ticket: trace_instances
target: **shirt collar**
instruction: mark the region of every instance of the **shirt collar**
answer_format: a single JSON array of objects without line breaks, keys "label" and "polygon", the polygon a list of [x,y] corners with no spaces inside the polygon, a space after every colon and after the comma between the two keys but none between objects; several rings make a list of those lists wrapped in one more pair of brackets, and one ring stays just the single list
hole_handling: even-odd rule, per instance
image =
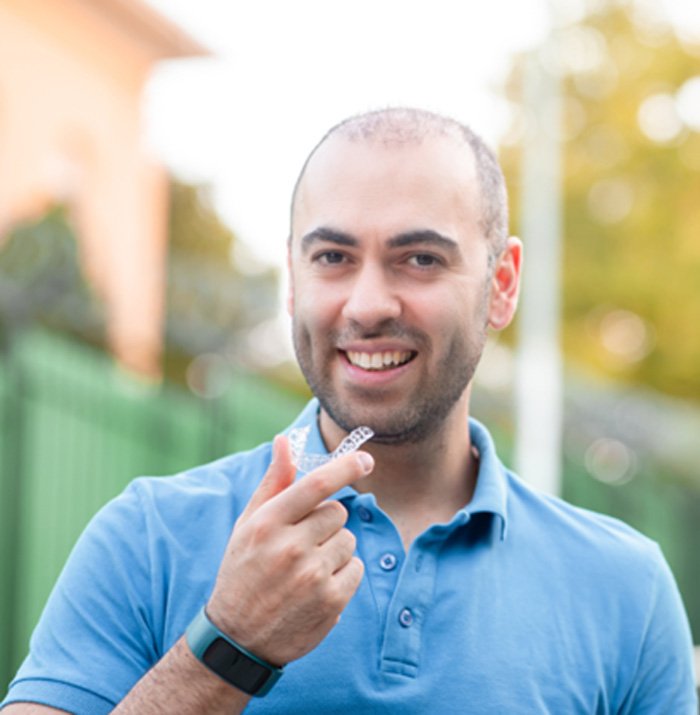
[{"label": "shirt collar", "polygon": [[[471,442],[479,454],[479,468],[475,490],[471,501],[460,510],[467,518],[476,513],[491,513],[500,518],[501,527],[500,532],[501,540],[505,540],[507,533],[507,480],[505,469],[497,455],[491,436],[485,426],[470,417],[469,426]],[[295,428],[310,427],[305,451],[309,453],[329,454],[321,436],[318,421],[320,406],[317,399],[313,397],[292,425],[286,430],[285,434]],[[347,485],[334,494],[332,498],[338,500],[357,497],[358,491]],[[296,479],[302,477],[304,472],[298,471]]]},{"label": "shirt collar", "polygon": [[479,452],[479,466],[475,490],[471,501],[461,510],[469,515],[480,513],[491,513],[499,517],[501,522],[501,540],[505,540],[507,533],[507,478],[505,469],[497,455],[493,441],[486,427],[474,418],[470,418],[469,423],[470,437],[473,447]]}]

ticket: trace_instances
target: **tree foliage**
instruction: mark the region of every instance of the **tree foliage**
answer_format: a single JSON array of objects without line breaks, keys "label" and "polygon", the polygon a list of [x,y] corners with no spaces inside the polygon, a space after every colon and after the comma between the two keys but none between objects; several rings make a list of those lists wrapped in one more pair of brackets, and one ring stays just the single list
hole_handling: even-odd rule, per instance
[{"label": "tree foliage", "polygon": [[61,331],[68,332],[81,339],[94,344],[104,344],[104,309],[85,280],[80,264],[77,244],[65,208],[57,205],[39,219],[23,223],[12,230],[0,247],[0,335],[4,344],[8,345],[14,333],[37,322]]},{"label": "tree foliage", "polygon": [[167,283],[166,338],[166,374],[175,379],[182,379],[184,369],[192,358],[202,354],[225,354],[227,358],[238,358],[247,351],[246,333],[253,327],[272,317],[276,311],[278,276],[273,269],[247,271],[235,260],[237,239],[233,232],[221,221],[211,204],[204,188],[172,181],[169,226],[170,242]]},{"label": "tree foliage", "polygon": [[[564,225],[563,230],[563,346],[567,357],[605,374],[674,394],[700,399],[700,131],[700,106],[688,122],[689,89],[696,88],[690,100],[700,104],[698,84],[690,82],[699,76],[698,49],[683,45],[668,27],[651,24],[631,2],[611,2],[576,24],[560,30],[556,55],[543,58],[545,64],[554,60],[562,78],[564,119],[563,164]],[[520,149],[527,140],[527,117],[521,111],[501,152],[515,207],[519,201],[518,170]],[[521,63],[516,63],[508,81],[507,92],[516,105],[520,101]]]}]

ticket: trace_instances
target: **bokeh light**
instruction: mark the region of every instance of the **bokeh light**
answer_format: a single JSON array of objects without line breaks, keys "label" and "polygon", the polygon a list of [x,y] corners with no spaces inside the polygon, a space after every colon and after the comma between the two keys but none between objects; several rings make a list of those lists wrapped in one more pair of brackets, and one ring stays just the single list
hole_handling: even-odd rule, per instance
[{"label": "bokeh light", "polygon": [[657,143],[666,143],[671,142],[677,138],[683,129],[683,123],[679,114],[674,97],[668,93],[657,93],[646,98],[640,105],[637,116],[639,127],[646,137]]},{"label": "bokeh light", "polygon": [[593,184],[588,194],[588,204],[589,210],[594,219],[602,224],[615,224],[620,222],[628,216],[634,206],[634,191],[630,182],[621,178],[616,179],[603,179]]},{"label": "bokeh light", "polygon": [[187,385],[194,394],[206,399],[214,399],[222,396],[229,389],[231,381],[231,367],[225,358],[215,353],[206,353],[197,356],[191,361],[187,369],[186,376]]},{"label": "bokeh light", "polygon": [[690,128],[694,131],[700,132],[700,76],[696,76],[686,81],[681,87],[676,96],[676,110],[681,120]]},{"label": "bokeh light", "polygon": [[601,344],[613,357],[628,363],[638,362],[646,357],[653,347],[654,342],[652,330],[640,316],[631,311],[622,309],[616,309],[605,314],[600,322],[599,331]]},{"label": "bokeh light", "polygon": [[635,452],[620,440],[604,437],[595,440],[586,450],[584,459],[586,468],[590,475],[599,481],[609,484],[619,486],[629,482],[635,475],[637,461]]}]

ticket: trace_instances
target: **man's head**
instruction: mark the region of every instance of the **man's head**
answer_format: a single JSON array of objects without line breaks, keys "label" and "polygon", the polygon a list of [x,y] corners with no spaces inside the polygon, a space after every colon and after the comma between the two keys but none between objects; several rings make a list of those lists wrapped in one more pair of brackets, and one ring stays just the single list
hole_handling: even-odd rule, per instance
[{"label": "man's head", "polygon": [[507,237],[504,182],[493,155],[472,133],[451,120],[416,110],[389,110],[351,119],[339,125],[314,149],[295,188],[289,249],[291,280],[289,301],[296,353],[303,372],[323,408],[321,422],[346,431],[367,423],[376,433],[375,441],[390,443],[415,442],[440,429],[448,417],[460,421],[468,414],[468,387],[482,351],[488,325],[499,329],[509,322],[516,304],[521,244]]},{"label": "man's head", "polygon": [[501,168],[494,153],[477,133],[468,126],[448,117],[417,108],[393,108],[369,112],[350,117],[332,127],[322,138],[308,156],[296,181],[292,195],[290,225],[290,236],[293,231],[294,215],[298,191],[309,164],[316,153],[332,137],[342,137],[354,142],[374,141],[398,146],[409,143],[419,143],[431,138],[451,136],[471,150],[475,161],[480,193],[480,219],[483,231],[491,246],[490,258],[495,259],[503,249],[508,236],[509,217],[506,184]]}]

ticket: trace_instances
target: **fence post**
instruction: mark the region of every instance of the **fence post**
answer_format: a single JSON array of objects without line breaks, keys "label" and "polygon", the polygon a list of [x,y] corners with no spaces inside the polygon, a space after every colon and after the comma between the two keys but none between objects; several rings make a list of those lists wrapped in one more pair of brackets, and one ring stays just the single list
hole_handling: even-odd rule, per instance
[{"label": "fence post", "polygon": [[0,580],[0,683],[4,688],[12,677],[18,655],[16,630],[19,563],[20,518],[23,482],[22,476],[23,434],[23,376],[20,361],[12,344],[12,338],[6,339],[0,347],[0,365],[4,374],[4,388],[0,394],[0,438],[2,442],[0,446],[0,562],[3,576]]}]

